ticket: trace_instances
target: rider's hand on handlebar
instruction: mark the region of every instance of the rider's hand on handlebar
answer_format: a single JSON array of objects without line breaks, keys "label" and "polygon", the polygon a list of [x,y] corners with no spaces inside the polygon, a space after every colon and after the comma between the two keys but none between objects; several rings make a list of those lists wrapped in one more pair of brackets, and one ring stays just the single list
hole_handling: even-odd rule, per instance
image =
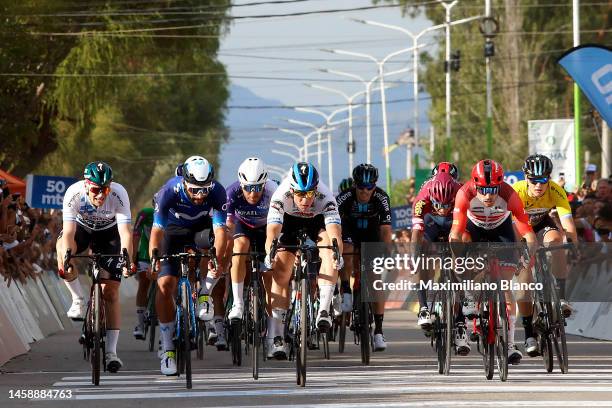
[{"label": "rider's hand on handlebar", "polygon": [[137,273],[137,268],[136,264],[132,263],[131,262],[128,269],[128,267],[124,265],[122,268],[122,273],[124,278],[127,278]]},{"label": "rider's hand on handlebar", "polygon": [[265,258],[264,261],[264,266],[265,266],[267,270],[269,270],[273,268],[274,261],[275,260],[271,259],[270,253],[267,253]]},{"label": "rider's hand on handlebar", "polygon": [[209,259],[208,264],[208,272],[209,276],[211,276],[216,279],[217,278],[221,275],[221,268],[219,268],[217,264],[211,259]]},{"label": "rider's hand on handlebar", "polygon": [[335,270],[339,270],[343,268],[344,264],[344,260],[341,254],[338,258],[333,260],[333,266]]},{"label": "rider's hand on handlebar", "polygon": [[67,269],[66,266],[63,271],[60,271],[60,277],[68,282],[70,282],[74,280],[78,277],[78,273],[72,264],[68,264],[68,265]]}]

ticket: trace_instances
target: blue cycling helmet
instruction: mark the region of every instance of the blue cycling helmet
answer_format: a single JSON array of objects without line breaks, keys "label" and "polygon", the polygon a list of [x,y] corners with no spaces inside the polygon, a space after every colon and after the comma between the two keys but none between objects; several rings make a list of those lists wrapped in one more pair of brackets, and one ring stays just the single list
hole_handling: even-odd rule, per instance
[{"label": "blue cycling helmet", "polygon": [[312,164],[305,162],[299,162],[292,166],[291,175],[291,188],[296,191],[311,191],[316,189],[318,185],[319,179],[318,172]]}]

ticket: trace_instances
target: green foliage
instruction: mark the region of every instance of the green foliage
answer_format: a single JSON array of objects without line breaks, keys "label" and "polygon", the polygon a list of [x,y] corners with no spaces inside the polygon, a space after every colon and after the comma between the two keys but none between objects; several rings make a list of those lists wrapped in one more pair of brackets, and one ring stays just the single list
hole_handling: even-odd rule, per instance
[{"label": "green foliage", "polygon": [[[555,60],[566,50],[572,47],[572,16],[571,1],[561,6],[557,0],[492,0],[492,11],[500,23],[500,33],[494,40],[496,55],[492,58],[493,110],[493,159],[500,161],[509,170],[517,170],[527,153],[527,121],[535,119],[573,118],[572,82]],[[451,72],[452,90],[451,128],[453,153],[458,154],[461,174],[468,174],[474,162],[486,156],[486,103],[485,60],[483,55],[484,39],[476,22],[452,26],[451,50],[461,50],[461,68],[459,72]],[[445,40],[444,33],[441,29],[437,34],[438,52],[423,55],[420,77],[433,100],[429,116],[436,131],[436,160],[445,158],[445,85],[444,62]],[[581,42],[609,43],[609,30],[612,8],[602,3],[581,6]],[[413,16],[424,15],[435,24],[443,23],[445,18],[444,6],[430,2],[427,6],[413,6],[423,1],[401,0],[404,13]],[[600,152],[588,113],[591,107],[587,99],[582,98],[582,125],[583,149]],[[484,2],[461,1],[452,10],[451,21],[484,13]],[[593,154],[591,159],[597,159],[598,154]]]},{"label": "green foliage", "polygon": [[[0,89],[4,92],[0,102],[0,132],[9,136],[0,140],[0,166],[21,175],[32,172],[80,176],[84,164],[93,160],[105,160],[112,166],[118,182],[126,185],[134,207],[149,203],[151,194],[171,175],[176,164],[193,154],[203,154],[216,165],[220,144],[227,136],[223,124],[225,104],[228,98],[228,82],[224,67],[216,58],[220,35],[226,30],[225,15],[229,2],[225,0],[194,1],[169,1],[153,4],[101,3],[97,1],[80,2],[76,11],[74,2],[61,0],[45,6],[32,2],[4,7],[3,11],[9,16],[9,25],[2,32],[4,40],[0,45],[1,71],[29,74],[36,72],[54,74],[46,77],[18,76],[0,78]],[[159,32],[131,31],[169,26],[195,25],[190,16],[178,21],[175,14],[164,14],[165,9],[179,6],[203,10],[195,29],[160,32],[164,34],[189,34],[201,36],[196,38],[171,38],[150,36]],[[54,17],[38,15],[46,14],[71,13],[83,11],[93,16]],[[80,36],[44,36],[34,32],[78,32]],[[215,73],[211,75],[180,76],[175,73]],[[173,23],[157,24],[157,20],[169,20]],[[138,11],[160,10],[153,14]],[[45,85],[36,95],[36,86]]]}]

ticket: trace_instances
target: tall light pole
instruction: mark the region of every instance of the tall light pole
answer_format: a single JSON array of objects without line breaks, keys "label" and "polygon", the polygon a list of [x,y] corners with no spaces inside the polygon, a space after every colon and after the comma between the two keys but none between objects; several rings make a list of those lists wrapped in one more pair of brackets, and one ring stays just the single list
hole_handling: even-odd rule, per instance
[{"label": "tall light pole", "polygon": [[316,84],[303,84],[306,86],[315,89],[317,89],[333,93],[340,95],[345,98],[348,106],[348,115],[349,119],[348,123],[349,143],[348,141],[349,164],[349,173],[353,168],[355,148],[353,135],[352,116],[353,106],[354,108],[353,102],[354,98],[364,92],[362,91],[349,96],[344,92],[334,88],[329,87]]},{"label": "tall light pole", "polygon": [[[328,114],[318,110],[309,108],[297,107],[293,109],[299,112],[314,114],[321,116],[325,121],[325,127],[327,131],[328,159],[328,187],[333,190],[333,160],[331,136],[331,132],[332,118],[336,115],[343,112],[348,110],[349,107],[337,109]],[[332,124],[342,123],[340,122],[336,122]]]},{"label": "tall light pole", "polygon": [[322,162],[321,138],[321,129],[315,125],[309,122],[292,119],[287,119],[287,122],[300,126],[308,127],[312,129],[316,132],[317,136],[317,143],[316,141],[317,149],[317,166],[320,170]]},{"label": "tall light pole", "polygon": [[[378,74],[368,81],[367,81],[361,76],[351,73],[329,69],[320,69],[319,71],[323,72],[347,77],[359,80],[365,87],[366,103],[366,162],[372,164],[371,155],[371,106],[370,96],[371,94],[371,88],[373,83],[378,80]],[[384,74],[387,76],[408,72],[409,67]]]},{"label": "tall light pole", "polygon": [[451,2],[442,1],[441,3],[444,7],[446,12],[445,15],[445,47],[445,74],[446,96],[446,114],[445,112],[446,120],[446,142],[445,146],[446,150],[446,160],[451,162],[451,117],[450,119],[451,111],[451,91],[450,56],[451,38],[450,34],[451,20],[451,9],[457,4],[458,0],[455,0]]},{"label": "tall light pole", "polygon": [[487,156],[492,159],[493,155],[493,130],[492,107],[493,107],[492,96],[491,59],[495,54],[493,39],[499,31],[499,25],[496,19],[492,18],[491,7],[491,0],[485,0],[485,17],[481,20],[480,29],[481,32],[485,38],[484,54],[485,58],[486,78],[486,118]]},{"label": "tall light pole", "polygon": [[[581,112],[580,105],[580,90],[577,83],[574,81],[574,130],[575,160],[576,183],[578,186],[582,177],[582,167],[580,163],[581,155],[580,150],[581,146],[580,123]],[[579,0],[572,0],[573,32],[573,45],[575,47],[580,45],[580,23]]]},{"label": "tall light pole", "polygon": [[386,190],[390,197],[392,196],[391,185],[391,178],[389,154],[388,147],[389,147],[388,138],[388,129],[386,107],[386,101],[384,77],[384,65],[387,61],[395,56],[411,51],[412,51],[412,47],[393,52],[389,54],[380,60],[371,55],[363,53],[341,50],[323,50],[335,54],[351,56],[369,59],[377,65],[380,85],[382,115],[383,125],[383,133],[385,153],[386,181]]},{"label": "tall light pole", "polygon": [[283,128],[269,125],[265,125],[264,127],[270,129],[278,130],[278,131],[289,134],[298,136],[302,138],[305,149],[306,155],[308,154],[308,150],[307,146],[308,142],[308,139],[317,133],[318,132],[310,132],[310,133],[306,135],[302,132],[298,131],[294,129]]}]

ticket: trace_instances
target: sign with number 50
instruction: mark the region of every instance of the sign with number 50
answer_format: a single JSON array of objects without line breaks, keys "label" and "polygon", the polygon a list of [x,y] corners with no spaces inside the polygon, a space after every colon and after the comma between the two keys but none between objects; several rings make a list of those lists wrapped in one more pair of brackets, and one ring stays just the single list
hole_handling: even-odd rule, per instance
[{"label": "sign with number 50", "polygon": [[32,175],[26,176],[26,201],[30,207],[37,208],[50,208],[61,209],[65,192],[69,186],[78,181],[76,178],[54,176]]}]

